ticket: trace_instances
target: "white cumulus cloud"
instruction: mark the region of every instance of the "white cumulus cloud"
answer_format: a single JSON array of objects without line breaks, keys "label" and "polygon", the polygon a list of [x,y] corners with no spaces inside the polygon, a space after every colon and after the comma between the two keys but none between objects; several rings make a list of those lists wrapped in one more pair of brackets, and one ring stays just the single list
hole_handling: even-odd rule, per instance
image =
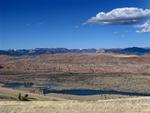
[{"label": "white cumulus cloud", "polygon": [[94,17],[92,17],[85,22],[85,24],[92,24],[96,23],[101,24],[131,24],[136,23],[145,18],[150,17],[150,9],[145,9],[133,7],[127,7],[123,8],[118,8],[111,10],[113,11],[107,12],[100,12]]},{"label": "white cumulus cloud", "polygon": [[150,20],[147,21],[143,24],[141,25],[139,25],[136,27],[140,29],[135,32],[150,32]]}]

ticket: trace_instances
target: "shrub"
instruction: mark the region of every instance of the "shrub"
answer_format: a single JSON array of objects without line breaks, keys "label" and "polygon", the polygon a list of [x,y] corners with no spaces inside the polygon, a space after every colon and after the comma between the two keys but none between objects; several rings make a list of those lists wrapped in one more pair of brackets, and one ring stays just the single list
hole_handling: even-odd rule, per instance
[{"label": "shrub", "polygon": [[29,95],[27,94],[26,93],[23,97],[20,92],[18,96],[19,101],[31,101],[29,99]]}]

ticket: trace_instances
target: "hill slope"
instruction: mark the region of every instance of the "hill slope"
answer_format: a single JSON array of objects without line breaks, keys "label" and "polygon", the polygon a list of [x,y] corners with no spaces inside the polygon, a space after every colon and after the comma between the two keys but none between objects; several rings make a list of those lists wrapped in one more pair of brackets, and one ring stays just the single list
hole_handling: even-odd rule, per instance
[{"label": "hill slope", "polygon": [[39,113],[149,113],[150,111],[150,98],[145,98],[141,97],[139,98],[126,99],[110,100],[103,100],[87,102],[71,101],[48,101],[24,102],[16,102],[14,101],[10,102],[6,101],[0,102],[0,113]]},{"label": "hill slope", "polygon": [[30,98],[34,98],[34,100],[39,101],[54,100],[64,100],[64,99],[52,97],[53,96],[50,97],[37,94],[35,94],[23,91],[10,89],[6,88],[4,88],[0,87],[0,101],[7,100],[11,100],[9,101],[14,100],[18,100],[18,96],[20,92],[22,95],[27,94],[28,94]]}]

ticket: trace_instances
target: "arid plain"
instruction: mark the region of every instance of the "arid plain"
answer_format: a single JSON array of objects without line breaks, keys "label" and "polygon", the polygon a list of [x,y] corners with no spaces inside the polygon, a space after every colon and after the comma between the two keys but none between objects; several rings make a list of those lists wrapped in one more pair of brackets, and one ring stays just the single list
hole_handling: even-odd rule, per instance
[{"label": "arid plain", "polygon": [[[81,108],[80,113],[90,113],[92,112],[97,113],[101,113],[103,110],[103,113],[146,113],[150,112],[150,102],[149,98],[150,94],[150,55],[139,56],[133,55],[107,54],[93,53],[95,54],[53,54],[49,55],[29,56],[21,56],[17,57],[0,55],[0,59],[0,108],[1,108],[0,112],[9,113],[11,109],[13,113],[32,113],[45,111],[43,112],[47,113],[49,112],[54,113],[61,113],[78,112]],[[60,93],[61,91],[66,90],[85,90],[106,91],[107,93],[91,95],[79,95]],[[28,94],[32,101],[26,102],[19,102],[18,97],[19,93],[23,94]],[[39,84],[47,84],[50,83],[52,84],[45,89],[48,91],[57,91],[54,93],[49,93],[43,94],[42,89],[47,86],[39,86]],[[32,84],[31,86],[25,87],[24,85],[20,87],[12,87],[8,85],[13,83],[18,84]],[[108,93],[109,90],[115,93]],[[28,107],[28,111],[24,111]],[[11,103],[7,102],[11,100]],[[17,111],[18,108],[21,111]],[[115,105],[115,109],[113,109]]]}]

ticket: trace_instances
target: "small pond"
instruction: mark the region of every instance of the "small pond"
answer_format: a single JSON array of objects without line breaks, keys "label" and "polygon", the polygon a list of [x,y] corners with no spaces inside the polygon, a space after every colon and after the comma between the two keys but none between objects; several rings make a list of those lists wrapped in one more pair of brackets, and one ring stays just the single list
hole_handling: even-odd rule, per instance
[{"label": "small pond", "polygon": [[82,96],[95,95],[110,94],[116,95],[120,95],[135,96],[150,96],[150,94],[139,93],[125,92],[118,91],[106,90],[97,90],[83,89],[72,89],[70,90],[46,90],[45,89],[44,94],[52,94],[50,93],[58,94],[62,94],[73,95]]},{"label": "small pond", "polygon": [[11,88],[16,88],[25,87],[25,84],[23,83],[5,83],[4,87]]},{"label": "small pond", "polygon": [[49,88],[63,86],[61,84],[53,83],[41,83],[43,82],[37,83],[29,83],[31,82],[27,83],[19,83],[16,82],[12,83],[5,83],[4,87],[11,88],[18,88],[22,87],[26,88],[37,87],[42,87]]},{"label": "small pond", "polygon": [[126,92],[121,91],[105,90],[96,90],[92,89],[94,90],[90,89],[77,89],[61,90],[50,90],[50,88],[60,87],[64,85],[56,83],[42,83],[44,82],[36,83],[32,83],[28,82],[30,83],[7,83],[3,86],[9,88],[18,88],[22,87],[29,88],[35,87],[39,88],[37,87],[41,87],[44,89],[42,89],[43,94],[59,94],[74,95],[81,96],[96,95],[108,94],[115,95],[119,95],[134,96],[150,96],[150,93],[146,94],[148,93],[142,93]]}]

